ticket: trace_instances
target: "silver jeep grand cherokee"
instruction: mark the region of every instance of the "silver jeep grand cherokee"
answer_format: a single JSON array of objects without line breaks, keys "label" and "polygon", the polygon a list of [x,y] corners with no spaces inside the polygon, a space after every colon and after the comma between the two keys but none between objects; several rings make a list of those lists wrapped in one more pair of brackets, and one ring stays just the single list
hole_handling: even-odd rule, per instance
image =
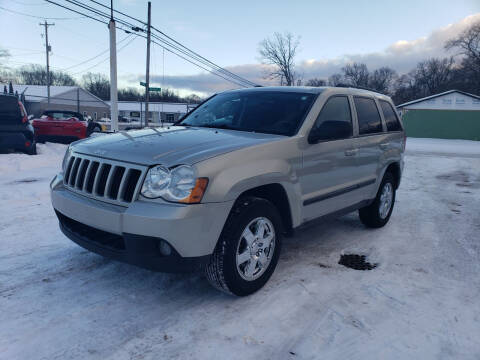
[{"label": "silver jeep grand cherokee", "polygon": [[351,88],[265,87],[225,92],[211,97],[173,126],[165,128],[151,128],[85,139],[71,145],[65,155],[62,172],[53,179],[51,185],[51,200],[64,234],[82,247],[106,256],[150,269],[169,272],[203,270],[211,283],[219,289],[239,296],[251,294],[266,283],[276,267],[280,252],[282,236],[292,234],[293,230],[312,220],[333,214],[338,215],[359,209],[360,219],[367,227],[381,227],[387,223],[391,215],[402,172],[405,134],[390,98],[377,93]]}]

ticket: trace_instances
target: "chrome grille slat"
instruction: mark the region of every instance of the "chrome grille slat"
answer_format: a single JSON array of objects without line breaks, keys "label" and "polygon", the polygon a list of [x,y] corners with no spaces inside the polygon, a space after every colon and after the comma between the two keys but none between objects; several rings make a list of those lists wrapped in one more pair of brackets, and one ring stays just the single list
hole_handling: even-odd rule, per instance
[{"label": "chrome grille slat", "polygon": [[76,188],[81,190],[83,187],[84,180],[86,171],[86,165],[87,167],[90,161],[87,159],[82,159],[80,163],[78,168],[77,177],[75,181],[75,186]]},{"label": "chrome grille slat", "polygon": [[92,193],[97,196],[101,196],[98,193],[98,189],[102,173],[104,172],[104,168],[108,165],[105,163],[100,163],[99,167],[98,167],[96,176],[94,181]]},{"label": "chrome grille slat", "polygon": [[81,189],[82,191],[86,191],[86,188],[88,180],[89,179],[92,168],[93,161],[89,161],[89,162],[88,166],[86,170],[84,180]]},{"label": "chrome grille slat", "polygon": [[104,192],[104,196],[108,198],[110,198],[110,189],[113,179],[113,177],[116,171],[117,166],[111,166],[110,169],[106,182]]},{"label": "chrome grille slat", "polygon": [[[68,162],[65,170],[64,185],[68,190],[85,196],[91,198],[118,205],[127,206],[137,198],[147,169],[147,167],[139,165],[104,159],[92,156],[74,153],[71,157]],[[125,196],[127,191],[129,196]]]},{"label": "chrome grille slat", "polygon": [[69,186],[74,187],[75,185],[78,168],[82,159],[78,157],[77,157],[74,162],[72,166],[70,175],[69,182],[68,181]]},{"label": "chrome grille slat", "polygon": [[123,174],[122,178],[120,182],[120,186],[117,195],[117,199],[122,200],[124,200],[124,194],[126,183],[127,177],[131,170],[129,169],[125,169],[125,170],[123,173]]}]

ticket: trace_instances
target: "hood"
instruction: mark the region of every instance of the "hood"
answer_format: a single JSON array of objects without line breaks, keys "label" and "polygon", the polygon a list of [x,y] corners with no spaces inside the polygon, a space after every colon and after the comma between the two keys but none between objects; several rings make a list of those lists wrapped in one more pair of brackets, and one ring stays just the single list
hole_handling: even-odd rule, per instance
[{"label": "hood", "polygon": [[153,128],[95,136],[72,144],[72,151],[114,160],[125,161],[145,165],[161,164],[168,167],[180,164],[192,164],[206,159],[249,146],[282,139],[285,136],[216,129],[192,127],[173,126],[166,128]]}]

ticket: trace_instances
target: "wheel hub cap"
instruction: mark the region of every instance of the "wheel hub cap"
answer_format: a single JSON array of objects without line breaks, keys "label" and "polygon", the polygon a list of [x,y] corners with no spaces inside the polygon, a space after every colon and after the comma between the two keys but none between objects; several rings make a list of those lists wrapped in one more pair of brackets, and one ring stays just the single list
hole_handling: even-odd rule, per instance
[{"label": "wheel hub cap", "polygon": [[388,182],[383,186],[382,191],[380,196],[379,211],[379,215],[383,220],[387,217],[392,206],[393,200],[393,187],[391,183]]},{"label": "wheel hub cap", "polygon": [[237,271],[242,278],[248,281],[252,281],[257,279],[265,272],[269,265],[274,252],[275,242],[275,231],[273,225],[270,220],[264,217],[260,217],[253,220],[247,225],[242,233],[237,249],[236,258]]}]

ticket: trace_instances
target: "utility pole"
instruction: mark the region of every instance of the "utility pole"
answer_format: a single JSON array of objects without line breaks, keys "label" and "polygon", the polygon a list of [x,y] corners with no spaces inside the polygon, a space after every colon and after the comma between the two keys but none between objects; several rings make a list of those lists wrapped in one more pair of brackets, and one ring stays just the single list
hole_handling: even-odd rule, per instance
[{"label": "utility pole", "polygon": [[111,17],[108,25],[110,33],[110,105],[111,125],[111,129],[114,133],[118,131],[118,103],[117,80],[117,61],[116,54],[117,56],[116,45],[116,27],[113,15],[113,0],[111,0]]},{"label": "utility pole", "polygon": [[149,84],[150,62],[150,53],[151,31],[151,3],[149,0],[148,5],[148,13],[147,36],[147,47],[146,66],[146,70],[145,103],[145,125],[148,126],[149,103]]},{"label": "utility pole", "polygon": [[47,103],[50,104],[50,83],[51,83],[50,79],[49,58],[49,53],[51,50],[51,46],[49,45],[48,38],[48,26],[52,26],[56,24],[52,23],[49,23],[45,20],[43,24],[39,23],[40,26],[44,26],[45,30],[45,39],[46,59],[47,80]]}]

